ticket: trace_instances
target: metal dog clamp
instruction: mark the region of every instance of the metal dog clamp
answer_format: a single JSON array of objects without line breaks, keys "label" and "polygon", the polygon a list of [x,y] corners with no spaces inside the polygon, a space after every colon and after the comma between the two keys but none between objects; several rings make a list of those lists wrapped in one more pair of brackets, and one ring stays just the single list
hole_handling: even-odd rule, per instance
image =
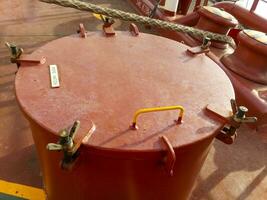
[{"label": "metal dog clamp", "polygon": [[80,126],[80,121],[75,121],[71,128],[67,129],[64,129],[59,132],[59,136],[60,138],[58,142],[56,143],[48,143],[46,148],[50,151],[63,151],[63,157],[60,164],[62,169],[64,169],[71,170],[75,163],[79,155],[79,151],[78,151],[83,141],[88,140],[96,129],[96,128],[93,122],[92,125],[89,131],[88,132],[78,133],[78,130]]}]

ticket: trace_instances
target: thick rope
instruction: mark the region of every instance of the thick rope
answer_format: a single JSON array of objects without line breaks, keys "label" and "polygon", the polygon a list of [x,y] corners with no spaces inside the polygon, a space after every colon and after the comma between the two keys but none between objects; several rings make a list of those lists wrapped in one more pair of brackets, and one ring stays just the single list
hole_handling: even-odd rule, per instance
[{"label": "thick rope", "polygon": [[228,36],[220,34],[213,33],[208,31],[205,31],[191,27],[173,23],[168,22],[161,20],[151,18],[131,13],[125,12],[120,10],[108,8],[106,8],[89,3],[84,2],[76,0],[39,0],[43,2],[56,4],[61,6],[74,8],[79,10],[93,12],[93,13],[105,15],[113,18],[120,19],[126,21],[137,22],[137,23],[149,25],[154,27],[158,27],[164,29],[172,30],[173,31],[186,33],[193,36],[202,38],[207,37],[208,37],[212,40],[214,40],[227,43],[231,45],[231,46],[235,46],[235,44],[232,38]]}]

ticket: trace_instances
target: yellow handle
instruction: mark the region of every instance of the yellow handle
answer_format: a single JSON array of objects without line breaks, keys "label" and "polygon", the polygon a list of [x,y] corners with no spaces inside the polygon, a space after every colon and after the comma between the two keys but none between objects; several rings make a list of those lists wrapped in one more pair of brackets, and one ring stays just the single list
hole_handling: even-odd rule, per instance
[{"label": "yellow handle", "polygon": [[182,119],[184,114],[184,110],[186,110],[181,106],[165,106],[167,107],[162,107],[146,108],[140,109],[136,111],[134,115],[133,120],[131,127],[133,129],[137,129],[137,124],[136,126],[137,121],[137,117],[141,114],[143,113],[154,112],[162,111],[173,110],[178,110],[180,111],[178,116],[177,123],[178,124],[182,123]]}]

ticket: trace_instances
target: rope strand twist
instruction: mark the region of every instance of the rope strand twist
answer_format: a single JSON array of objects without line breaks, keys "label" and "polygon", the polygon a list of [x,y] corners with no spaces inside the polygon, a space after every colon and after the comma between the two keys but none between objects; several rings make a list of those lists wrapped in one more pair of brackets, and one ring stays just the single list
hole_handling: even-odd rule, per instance
[{"label": "rope strand twist", "polygon": [[122,20],[127,21],[136,22],[142,24],[149,25],[153,27],[156,27],[173,31],[186,33],[193,36],[203,38],[207,37],[213,40],[230,44],[231,46],[235,46],[235,44],[232,38],[228,36],[207,31],[202,30],[195,28],[179,24],[168,22],[161,20],[138,15],[137,14],[125,12],[117,9],[114,9],[103,7],[93,4],[76,0],[39,0],[46,3],[56,4],[65,7],[69,7],[77,9],[83,11],[87,11],[92,12],[98,14],[105,15],[113,18]]}]

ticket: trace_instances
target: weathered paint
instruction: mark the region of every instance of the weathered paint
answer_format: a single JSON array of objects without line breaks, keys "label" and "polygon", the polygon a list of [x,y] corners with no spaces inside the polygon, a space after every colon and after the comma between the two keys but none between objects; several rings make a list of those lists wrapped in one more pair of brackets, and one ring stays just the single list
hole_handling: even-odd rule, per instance
[{"label": "weathered paint", "polygon": [[0,199],[11,200],[28,199],[33,200],[45,200],[45,195],[44,190],[37,188],[36,188],[29,186],[19,184],[0,180]]}]

